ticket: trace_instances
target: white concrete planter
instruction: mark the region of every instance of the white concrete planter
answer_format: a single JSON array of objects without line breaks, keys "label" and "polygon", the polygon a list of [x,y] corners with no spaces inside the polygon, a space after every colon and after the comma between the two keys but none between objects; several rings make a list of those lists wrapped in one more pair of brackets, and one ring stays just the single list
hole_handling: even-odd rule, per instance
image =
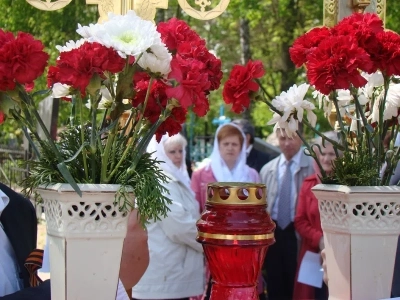
[{"label": "white concrete planter", "polygon": [[396,186],[374,187],[352,187],[337,185],[329,185],[319,184],[312,189],[319,202],[319,207],[326,251],[329,294],[329,299],[346,300],[376,300],[390,297],[391,288],[397,242],[400,231],[400,188]]},{"label": "white concrete planter", "polygon": [[51,292],[52,299],[61,300],[82,300],[86,299],[107,300],[115,299],[117,289],[120,264],[123,242],[126,235],[128,216],[127,212],[119,212],[118,205],[114,204],[115,195],[120,186],[103,184],[78,184],[83,194],[82,198],[75,192],[69,184],[57,184],[37,189],[44,201],[50,256]]}]

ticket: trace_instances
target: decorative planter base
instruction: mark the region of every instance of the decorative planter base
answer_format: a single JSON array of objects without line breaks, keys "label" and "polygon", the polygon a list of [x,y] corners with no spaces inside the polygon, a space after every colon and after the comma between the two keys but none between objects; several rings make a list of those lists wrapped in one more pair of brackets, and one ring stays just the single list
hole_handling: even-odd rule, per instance
[{"label": "decorative planter base", "polygon": [[321,184],[314,187],[313,191],[318,199],[325,245],[328,275],[329,299],[345,300],[349,299],[358,300],[376,300],[390,297],[393,272],[398,237],[400,233],[400,188],[396,186],[384,187],[350,187],[338,185],[325,185]]},{"label": "decorative planter base", "polygon": [[82,198],[67,184],[57,184],[37,189],[43,199],[47,224],[47,229],[50,254],[51,288],[52,299],[63,300],[91,299],[102,300],[110,300],[115,299],[117,287],[122,248],[127,229],[128,213],[119,211],[118,205],[114,204],[115,195],[120,186],[116,185],[96,184],[83,184],[79,186],[83,194]]}]

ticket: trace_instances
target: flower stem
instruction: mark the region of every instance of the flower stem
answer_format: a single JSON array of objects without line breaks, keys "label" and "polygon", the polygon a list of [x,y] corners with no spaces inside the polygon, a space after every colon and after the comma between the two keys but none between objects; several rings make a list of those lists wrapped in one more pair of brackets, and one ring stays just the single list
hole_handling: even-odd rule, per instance
[{"label": "flower stem", "polygon": [[[384,75],[384,95],[382,100],[379,104],[379,115],[378,132],[378,137],[380,137],[380,139],[378,142],[377,153],[377,157],[379,161],[380,162],[382,161],[382,156],[384,155],[385,151],[383,142],[384,142],[385,135],[384,130],[384,115],[386,99],[389,87],[390,82],[390,78]],[[381,164],[379,163],[378,164],[378,172],[379,174],[381,168]]]},{"label": "flower stem", "polygon": [[[100,99],[95,99],[95,101],[91,101],[92,105],[91,117],[92,117],[91,123],[90,146],[91,157],[90,158],[91,171],[92,183],[96,183],[96,176],[97,172],[96,163],[97,140],[96,138],[97,118],[96,120],[97,114],[97,106],[102,96],[100,93],[99,98]],[[96,96],[90,96],[92,97],[90,98],[94,97]]]},{"label": "flower stem", "polygon": [[[110,174],[107,178],[107,180],[110,180],[114,175],[117,171],[120,166],[125,159],[128,153],[133,150],[131,148],[134,142],[138,140],[137,136],[138,136],[141,129],[142,123],[144,117],[144,113],[148,102],[149,96],[150,98],[151,89],[154,79],[155,78],[151,77],[149,83],[144,102],[141,111],[141,117],[140,117],[138,122],[134,128],[133,136],[130,139],[126,146],[126,148],[123,153],[119,161]],[[136,157],[140,158],[143,153],[141,149],[136,149]],[[147,144],[146,146],[142,141],[141,145],[145,145],[147,148]]]},{"label": "flower stem", "polygon": [[[82,100],[81,96],[78,97],[80,120],[81,124],[80,128],[81,140],[82,146],[85,142],[85,138],[84,127],[82,120],[83,120],[83,107]],[[89,180],[88,171],[87,159],[86,154],[87,153],[86,146],[83,150],[82,148],[82,156],[84,167],[85,176],[86,180]]]},{"label": "flower stem", "polygon": [[[346,150],[345,149],[345,147],[341,144],[336,141],[329,138],[325,135],[313,127],[307,120],[303,118],[302,123],[305,125],[316,134],[333,145],[338,149],[342,151]],[[352,149],[348,150],[351,152],[355,152],[355,150],[350,150]],[[298,135],[300,136],[299,133]]]},{"label": "flower stem", "polygon": [[102,155],[101,176],[100,183],[108,183],[108,182],[111,178],[107,176],[107,168],[109,160],[110,152],[111,149],[114,143],[114,140],[118,130],[118,124],[111,129],[111,130],[108,135],[104,152]]},{"label": "flower stem", "polygon": [[338,121],[340,129],[340,134],[341,132],[342,139],[344,139],[344,151],[349,151],[348,143],[346,140],[346,130],[343,121],[340,111],[339,107],[336,93],[334,93],[333,98],[333,102],[335,107],[336,113],[337,114],[336,118]]},{"label": "flower stem", "polygon": [[323,178],[327,177],[326,171],[325,171],[320,162],[317,155],[316,155],[315,151],[311,145],[306,141],[298,130],[296,132],[300,139],[301,139],[308,150],[309,152],[310,153],[305,155],[311,155],[317,164],[321,173],[322,177]]}]

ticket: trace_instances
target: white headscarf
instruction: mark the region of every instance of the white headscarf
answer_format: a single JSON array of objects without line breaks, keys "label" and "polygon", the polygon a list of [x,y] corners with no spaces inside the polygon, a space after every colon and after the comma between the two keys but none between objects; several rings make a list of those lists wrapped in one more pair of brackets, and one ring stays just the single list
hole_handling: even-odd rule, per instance
[{"label": "white headscarf", "polygon": [[[210,157],[210,165],[213,173],[215,177],[218,182],[252,182],[250,175],[250,168],[247,166],[246,161],[247,157],[246,152],[246,144],[245,146],[246,137],[240,127],[235,124],[231,123],[227,123],[219,126],[215,134],[213,150]],[[239,130],[243,137],[243,142],[241,151],[239,155],[236,163],[232,170],[230,170],[221,156],[219,149],[219,145],[217,137],[220,130],[226,126],[231,126],[235,127]]]},{"label": "white headscarf", "polygon": [[[182,145],[182,151],[183,149],[181,166],[178,168],[171,160],[167,155],[165,151],[165,146],[164,148],[165,143],[170,137],[166,133],[158,144],[154,135],[147,148],[147,153],[152,153],[152,157],[158,159],[156,160],[162,161],[159,166],[164,172],[171,175],[177,179],[178,181],[182,183],[194,194],[190,186],[190,178],[188,174],[185,160],[186,154],[185,145]],[[182,136],[183,140],[185,138]]]}]

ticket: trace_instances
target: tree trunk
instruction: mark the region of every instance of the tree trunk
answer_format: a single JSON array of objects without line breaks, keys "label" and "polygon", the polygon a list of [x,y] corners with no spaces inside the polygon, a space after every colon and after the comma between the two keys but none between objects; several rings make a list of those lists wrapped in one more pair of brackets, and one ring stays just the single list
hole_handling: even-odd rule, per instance
[{"label": "tree trunk", "polygon": [[293,63],[290,58],[289,51],[293,41],[295,32],[297,27],[297,23],[301,17],[301,13],[297,5],[297,1],[292,0],[287,3],[286,10],[293,17],[285,21],[285,29],[286,35],[282,38],[281,51],[281,66],[280,70],[281,74],[281,91],[285,91],[289,89],[296,81],[297,75],[296,77],[295,67]]}]

